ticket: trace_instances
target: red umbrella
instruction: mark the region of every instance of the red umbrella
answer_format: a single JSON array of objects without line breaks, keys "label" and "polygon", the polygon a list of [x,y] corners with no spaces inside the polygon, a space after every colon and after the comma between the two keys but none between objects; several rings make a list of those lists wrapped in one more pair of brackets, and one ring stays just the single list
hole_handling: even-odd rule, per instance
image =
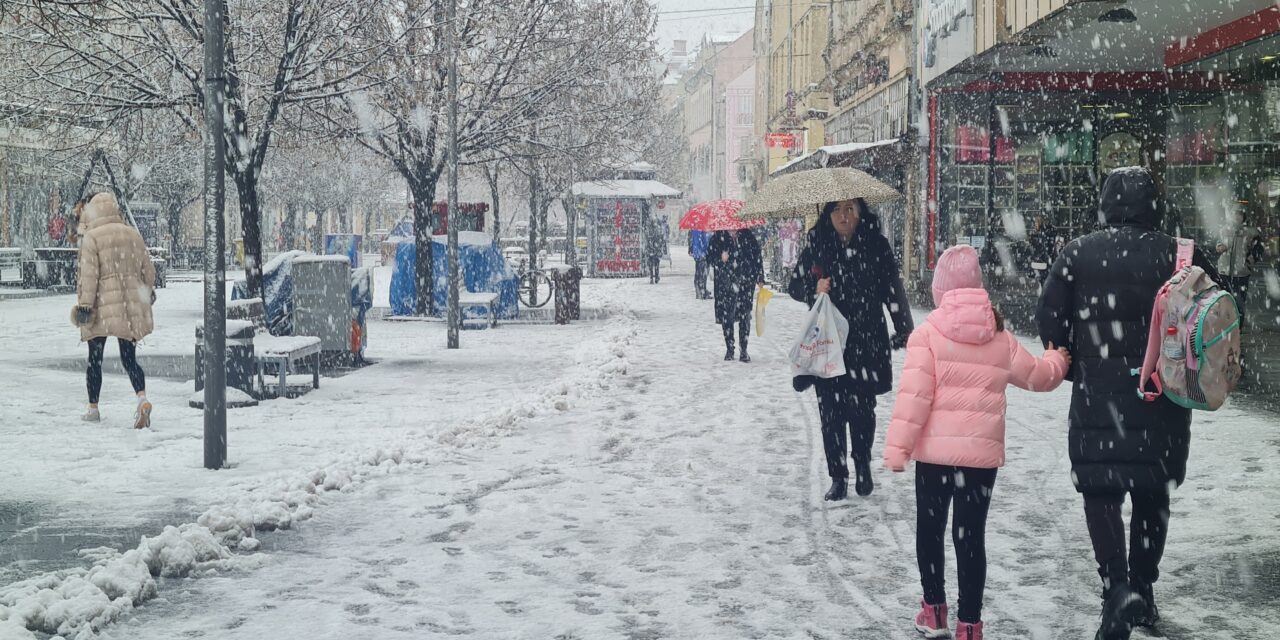
[{"label": "red umbrella", "polygon": [[724,231],[742,229],[758,226],[764,223],[764,219],[757,219],[744,221],[738,219],[734,216],[744,205],[744,201],[731,199],[721,199],[697,204],[684,215],[679,222],[679,228],[686,230],[712,231]]}]

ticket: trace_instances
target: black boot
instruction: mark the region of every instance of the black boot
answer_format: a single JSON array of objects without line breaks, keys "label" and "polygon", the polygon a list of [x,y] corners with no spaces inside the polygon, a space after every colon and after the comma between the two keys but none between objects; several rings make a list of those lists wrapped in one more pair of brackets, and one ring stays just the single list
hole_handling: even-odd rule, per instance
[{"label": "black boot", "polygon": [[1154,600],[1153,589],[1153,585],[1131,580],[1132,590],[1142,597],[1144,606],[1142,612],[1134,622],[1135,626],[1147,627],[1148,628],[1154,627],[1160,618],[1158,610]]},{"label": "black boot", "polygon": [[874,489],[869,460],[854,459],[855,477],[855,491],[858,496],[865,497],[871,495]]},{"label": "black boot", "polygon": [[823,498],[828,501],[837,501],[844,500],[847,496],[847,478],[843,477],[835,477],[829,490]]},{"label": "black boot", "polygon": [[744,347],[741,353],[740,358],[741,362],[746,363],[750,363],[751,359]]},{"label": "black boot", "polygon": [[727,349],[724,359],[726,361],[733,361],[735,358],[734,349],[731,347]]},{"label": "black boot", "polygon": [[1101,623],[1094,640],[1129,640],[1134,623],[1141,615],[1145,608],[1145,603],[1141,596],[1133,591],[1126,582],[1116,582],[1104,591],[1104,599]]}]

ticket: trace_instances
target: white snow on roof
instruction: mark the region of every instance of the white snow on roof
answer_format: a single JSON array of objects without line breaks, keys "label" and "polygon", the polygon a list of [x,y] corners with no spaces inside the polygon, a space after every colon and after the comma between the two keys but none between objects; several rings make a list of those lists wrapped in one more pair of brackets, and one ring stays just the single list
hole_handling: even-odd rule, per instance
[{"label": "white snow on roof", "polygon": [[610,198],[647,198],[652,197],[675,198],[681,197],[682,192],[657,181],[649,180],[614,180],[597,182],[582,182],[574,184],[572,188],[572,194],[580,196]]}]

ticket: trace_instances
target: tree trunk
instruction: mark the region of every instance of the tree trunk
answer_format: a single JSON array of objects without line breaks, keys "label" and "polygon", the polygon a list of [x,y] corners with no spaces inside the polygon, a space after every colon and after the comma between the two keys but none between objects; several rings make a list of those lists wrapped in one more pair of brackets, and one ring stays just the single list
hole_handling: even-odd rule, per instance
[{"label": "tree trunk", "polygon": [[181,200],[172,196],[166,199],[166,214],[170,237],[169,247],[170,251],[170,261],[176,260],[179,254],[179,250],[181,230]]},{"label": "tree trunk", "polygon": [[282,235],[285,245],[284,250],[290,250],[296,248],[299,244],[298,240],[297,221],[297,205],[291,198],[285,202],[285,210],[284,219],[282,227]]},{"label": "tree trunk", "polygon": [[492,234],[495,241],[499,241],[501,232],[500,211],[499,173],[497,165],[491,168],[486,165],[484,169],[491,193],[491,206],[493,218],[493,227]]},{"label": "tree trunk", "polygon": [[535,170],[529,175],[530,207],[528,221],[529,243],[528,242],[529,265],[530,269],[536,269],[538,265],[538,239],[537,214],[540,205],[539,200],[540,181]]},{"label": "tree trunk", "polygon": [[432,246],[432,239],[434,231],[434,217],[432,209],[438,176],[409,182],[409,187],[414,200],[414,216],[413,223],[415,243],[415,266],[416,314],[420,316],[435,315],[434,294],[434,280]]},{"label": "tree trunk", "polygon": [[251,171],[233,172],[233,178],[236,184],[241,218],[242,239],[244,248],[245,274],[250,298],[263,298],[262,267],[261,212],[258,198],[256,172]]},{"label": "tree trunk", "polygon": [[315,204],[315,222],[308,243],[308,249],[315,253],[319,254],[323,252],[323,246],[324,236],[326,232],[326,211],[321,205]]},{"label": "tree trunk", "polygon": [[565,212],[566,227],[565,262],[568,267],[577,267],[577,262],[576,232],[577,216],[576,204],[572,196],[566,196],[562,201]]}]

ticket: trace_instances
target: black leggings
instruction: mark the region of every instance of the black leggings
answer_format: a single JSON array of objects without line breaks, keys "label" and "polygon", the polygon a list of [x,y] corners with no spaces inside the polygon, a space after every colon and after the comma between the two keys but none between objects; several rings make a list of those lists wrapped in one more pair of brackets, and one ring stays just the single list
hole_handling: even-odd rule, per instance
[{"label": "black leggings", "polygon": [[1130,530],[1130,544],[1127,562],[1124,520],[1121,515],[1126,493],[1084,494],[1084,503],[1087,524],[1100,574],[1106,587],[1118,582],[1145,585],[1152,585],[1159,577],[1159,566],[1167,537],[1170,499],[1168,492],[1132,492],[1132,516]]},{"label": "black leggings", "polygon": [[945,584],[945,551],[944,547],[949,505],[954,499],[955,507],[952,519],[952,536],[956,552],[959,595],[957,617],[960,622],[980,623],[986,575],[985,526],[997,470],[938,465],[916,462],[917,530],[916,548],[924,599],[927,604],[942,604],[946,603]]},{"label": "black leggings", "polygon": [[[737,323],[739,327],[739,340],[741,351],[745,352],[747,348],[751,322],[749,317],[740,319]],[[727,348],[731,353],[734,349],[734,332],[733,328],[735,323],[731,322],[729,323],[721,324]]]},{"label": "black leggings", "polygon": [[873,395],[857,393],[850,375],[846,374],[832,379],[818,379],[815,383],[815,389],[818,399],[824,446],[830,478],[845,478],[849,476],[846,457],[852,440],[851,456],[857,461],[869,464],[876,425],[875,410],[877,398]]},{"label": "black leggings", "polygon": [[[92,338],[88,343],[89,349],[89,356],[86,374],[89,399],[90,404],[98,403],[102,382],[102,365],[107,337]],[[145,376],[143,371],[136,361],[135,347],[137,343],[123,339],[118,339],[121,363],[128,374],[135,393],[145,391]]]}]

